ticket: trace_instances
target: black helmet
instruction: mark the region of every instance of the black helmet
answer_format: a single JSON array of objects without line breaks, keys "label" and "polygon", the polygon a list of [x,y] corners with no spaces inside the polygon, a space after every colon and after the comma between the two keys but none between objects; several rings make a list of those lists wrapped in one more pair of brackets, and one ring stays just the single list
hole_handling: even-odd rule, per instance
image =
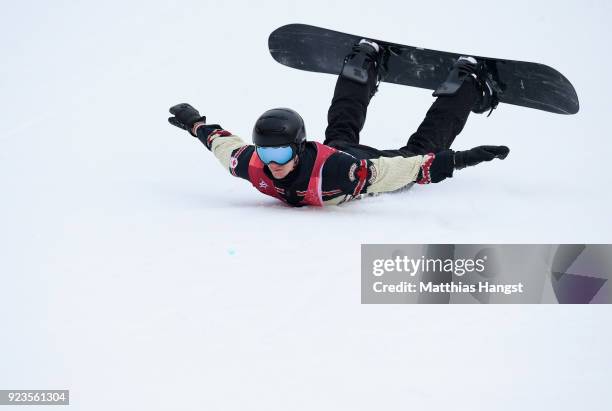
[{"label": "black helmet", "polygon": [[280,146],[293,145],[299,153],[303,148],[306,138],[304,122],[301,116],[293,110],[288,108],[277,108],[266,111],[258,118],[253,129],[253,143],[257,146],[263,147],[270,146]]}]

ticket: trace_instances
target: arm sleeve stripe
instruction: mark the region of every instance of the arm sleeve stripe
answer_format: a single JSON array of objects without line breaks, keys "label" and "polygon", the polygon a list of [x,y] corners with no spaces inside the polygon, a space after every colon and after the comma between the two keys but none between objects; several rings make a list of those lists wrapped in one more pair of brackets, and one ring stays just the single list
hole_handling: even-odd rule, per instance
[{"label": "arm sleeve stripe", "polygon": [[230,161],[230,171],[233,176],[237,176],[236,171],[236,167],[240,156],[243,152],[248,146],[249,145],[246,145],[241,147],[237,150],[236,154],[232,155]]},{"label": "arm sleeve stripe", "polygon": [[360,164],[359,169],[356,173],[359,179],[358,183],[353,194],[353,196],[355,196],[359,195],[364,186],[367,179],[367,164],[366,160],[360,160]]}]

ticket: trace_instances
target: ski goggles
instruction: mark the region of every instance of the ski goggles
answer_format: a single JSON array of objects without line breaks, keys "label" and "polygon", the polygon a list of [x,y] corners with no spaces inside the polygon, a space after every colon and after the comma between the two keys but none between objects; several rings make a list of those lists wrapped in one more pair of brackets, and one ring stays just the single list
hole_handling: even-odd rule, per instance
[{"label": "ski goggles", "polygon": [[294,156],[295,152],[292,146],[270,147],[263,147],[257,146],[256,149],[257,154],[262,162],[267,165],[272,162],[273,162],[279,165],[283,165],[289,162]]}]

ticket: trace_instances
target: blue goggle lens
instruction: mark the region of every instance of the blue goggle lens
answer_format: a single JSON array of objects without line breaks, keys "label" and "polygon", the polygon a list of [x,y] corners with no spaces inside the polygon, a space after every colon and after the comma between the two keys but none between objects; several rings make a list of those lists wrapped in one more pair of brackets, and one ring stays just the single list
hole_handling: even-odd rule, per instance
[{"label": "blue goggle lens", "polygon": [[272,162],[274,162],[280,165],[283,165],[289,162],[294,156],[294,151],[291,146],[273,147],[261,147],[257,146],[256,149],[257,154],[262,162],[267,165]]}]

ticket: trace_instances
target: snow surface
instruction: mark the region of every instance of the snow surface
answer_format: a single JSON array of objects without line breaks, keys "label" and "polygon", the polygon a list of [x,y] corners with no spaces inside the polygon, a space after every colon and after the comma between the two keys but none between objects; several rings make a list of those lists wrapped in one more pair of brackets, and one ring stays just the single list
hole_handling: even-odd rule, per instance
[{"label": "snow surface", "polygon": [[[611,5],[604,1],[516,1],[472,6],[464,2],[330,1],[181,1],[72,1],[4,3],[0,17],[0,87],[2,120],[0,124],[0,389],[71,389],[71,410],[358,410],[611,409],[611,306],[360,306],[359,256],[361,243],[612,243],[609,116],[611,88],[608,79]],[[291,209],[260,195],[245,182],[231,177],[197,140],[166,123],[168,106],[189,101],[210,119],[248,140],[253,121],[268,108],[288,105],[304,115],[310,139],[322,139],[335,77],[288,69],[275,62],[267,52],[267,36],[274,28],[294,21],[435,49],[542,62],[560,70],[576,85],[582,109],[575,117],[503,105],[489,118],[473,116],[455,143],[459,150],[482,144],[507,144],[512,150],[508,159],[461,171],[451,181],[326,209]],[[433,100],[428,91],[383,83],[371,106],[362,142],[384,148],[399,147],[416,128]]]}]

